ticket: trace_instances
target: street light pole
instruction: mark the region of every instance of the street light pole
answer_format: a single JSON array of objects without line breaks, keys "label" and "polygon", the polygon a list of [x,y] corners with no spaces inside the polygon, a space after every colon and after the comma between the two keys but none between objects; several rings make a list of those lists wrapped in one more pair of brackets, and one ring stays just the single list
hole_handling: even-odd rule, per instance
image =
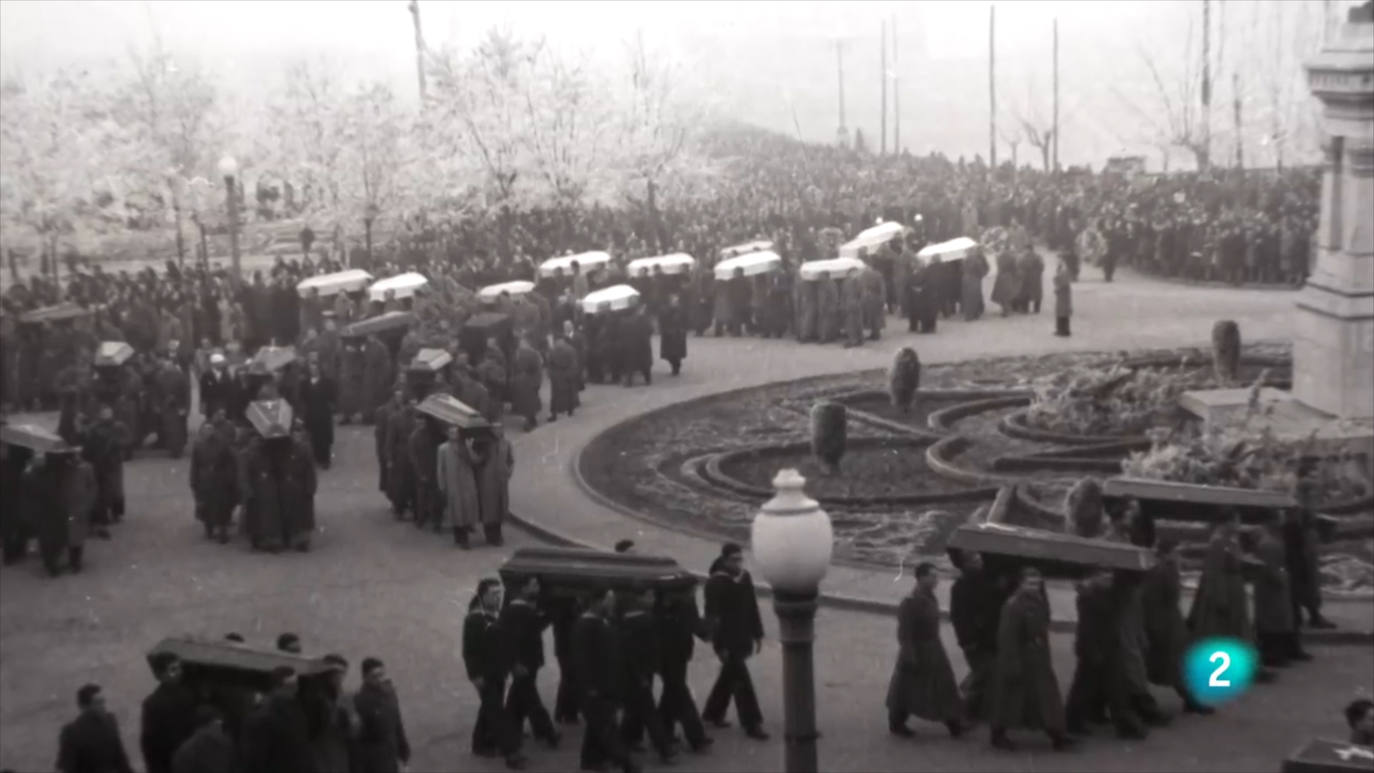
[{"label": "street light pole", "polygon": [[818,759],[813,657],[814,619],[818,604],[818,591],[799,594],[774,591],[774,609],[779,621],[779,640],[783,648],[783,682],[785,747],[784,768],[787,773],[817,773]]},{"label": "street light pole", "polygon": [[228,211],[228,219],[231,254],[231,281],[236,290],[241,284],[241,262],[238,237],[238,196],[235,189],[238,166],[236,160],[231,156],[226,155],[220,160],[218,167],[225,180]]},{"label": "street light pole", "polygon": [[772,588],[775,612],[779,620],[779,639],[783,647],[785,750],[784,761],[786,773],[818,773],[818,761],[813,651],[815,614],[817,609],[820,583],[828,569],[833,547],[833,529],[828,515],[802,491],[806,480],[794,469],[784,469],[774,478],[775,496],[763,505],[753,522],[751,532],[754,561]]}]

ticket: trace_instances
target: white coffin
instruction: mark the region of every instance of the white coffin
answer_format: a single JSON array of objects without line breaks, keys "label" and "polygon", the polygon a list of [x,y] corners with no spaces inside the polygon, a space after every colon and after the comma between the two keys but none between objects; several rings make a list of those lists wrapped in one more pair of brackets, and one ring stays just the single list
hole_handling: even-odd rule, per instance
[{"label": "white coffin", "polygon": [[927,246],[919,251],[916,256],[922,263],[927,263],[934,257],[938,256],[942,262],[965,259],[980,245],[976,241],[968,237],[960,237],[955,239]]},{"label": "white coffin", "polygon": [[809,281],[819,279],[821,274],[825,273],[831,279],[847,277],[849,271],[855,269],[862,271],[867,265],[860,259],[849,257],[840,257],[832,259],[806,262],[801,265],[800,270],[801,279]]},{"label": "white coffin", "polygon": [[720,252],[720,257],[725,258],[730,258],[755,252],[772,251],[775,246],[774,242],[767,240],[755,240],[752,241],[724,248]]},{"label": "white coffin", "polygon": [[646,271],[652,277],[655,266],[661,267],[662,273],[666,275],[676,275],[690,272],[696,265],[696,260],[685,252],[665,255],[635,259],[627,265],[626,269],[628,277],[638,277],[641,271]]},{"label": "white coffin", "polygon": [[426,286],[429,282],[423,275],[412,272],[384,279],[372,284],[368,289],[370,299],[379,302],[385,301],[387,292],[394,291],[395,298],[401,299],[413,296],[418,289]]},{"label": "white coffin", "polygon": [[870,252],[901,234],[904,230],[904,226],[896,222],[885,222],[860,232],[853,240],[841,245],[839,253],[841,257],[857,258],[861,249],[867,248]]},{"label": "white coffin", "polygon": [[333,296],[339,293],[359,292],[367,288],[373,283],[374,277],[366,271],[359,269],[352,269],[345,271],[310,277],[298,283],[297,290],[301,298],[307,298],[312,290],[317,290],[321,297]]},{"label": "white coffin", "polygon": [[782,258],[772,251],[760,251],[746,254],[720,261],[714,268],[714,274],[717,280],[724,281],[733,277],[736,269],[742,269],[745,277],[769,273],[778,270],[782,267]]},{"label": "white coffin", "polygon": [[557,269],[561,269],[564,276],[571,276],[571,265],[574,261],[578,263],[580,272],[585,274],[591,269],[605,267],[610,261],[610,256],[607,252],[595,251],[551,258],[543,262],[539,268],[540,276],[548,278],[554,277]]},{"label": "white coffin", "polygon": [[590,293],[581,300],[584,313],[594,314],[633,308],[639,304],[640,294],[634,288],[628,285],[622,284],[609,287]]},{"label": "white coffin", "polygon": [[534,282],[520,280],[486,286],[480,289],[478,293],[479,300],[483,302],[495,302],[503,292],[508,293],[513,298],[527,294],[534,289]]}]

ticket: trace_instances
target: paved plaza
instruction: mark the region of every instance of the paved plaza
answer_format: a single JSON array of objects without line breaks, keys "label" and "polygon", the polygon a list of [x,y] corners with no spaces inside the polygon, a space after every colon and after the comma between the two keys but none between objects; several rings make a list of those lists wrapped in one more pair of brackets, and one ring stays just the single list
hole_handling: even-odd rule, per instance
[{"label": "paved plaza", "polygon": [[[448,539],[394,521],[377,489],[371,428],[341,428],[334,468],[321,474],[317,510],[322,528],[309,554],[265,555],[206,542],[192,516],[186,461],[145,455],[125,468],[130,514],[110,542],[90,542],[86,572],[50,581],[33,558],[0,574],[0,766],[22,771],[51,769],[59,727],[75,713],[74,689],[88,680],[102,684],[136,758],[139,703],[154,685],[143,654],[165,635],[242,633],[250,641],[269,645],[281,631],[297,632],[309,653],[341,652],[356,666],[368,654],[384,658],[398,688],[414,753],[411,770],[500,770],[501,761],[473,758],[467,749],[478,702],[461,664],[460,631],[471,589],[517,548],[540,540],[512,529],[505,548],[458,552]],[[936,336],[912,336],[892,326],[880,343],[849,350],[777,340],[692,338],[682,377],[670,378],[660,366],[651,387],[589,386],[578,414],[528,434],[512,432],[516,460],[511,509],[542,535],[601,546],[632,536],[645,552],[672,555],[689,568],[703,570],[717,549],[713,541],[635,520],[594,500],[578,486],[571,466],[578,450],[605,428],[641,412],[702,395],[775,381],[884,367],[898,345],[913,344],[925,362],[1044,352],[1205,345],[1215,319],[1236,319],[1246,340],[1286,338],[1291,329],[1293,294],[1286,292],[1187,287],[1124,275],[1108,286],[1090,269],[1075,289],[1074,338],[1055,339],[1050,315],[945,322]],[[823,770],[1274,770],[1282,757],[1312,735],[1342,736],[1341,706],[1370,683],[1374,660],[1367,647],[1317,646],[1317,662],[1292,670],[1211,718],[1182,718],[1142,743],[1092,738],[1074,753],[1052,756],[1043,740],[1023,735],[1025,751],[1009,755],[990,751],[983,731],[953,742],[939,728],[918,724],[915,742],[889,737],[882,703],[895,652],[895,621],[887,615],[824,607],[818,618],[817,684]],[[678,769],[710,771],[779,770],[782,757],[781,657],[774,621],[765,600],[766,648],[752,665],[772,742],[748,742],[737,729],[716,731],[717,745],[709,756],[684,758]],[[875,573],[837,566],[825,583],[827,593],[877,598]],[[560,751],[531,747],[531,770],[575,771],[579,730],[571,727]],[[693,690],[703,698],[716,671],[708,648],[700,647],[692,671]],[[1072,635],[1056,634],[1052,643],[1063,689],[1072,673]],[[886,574],[884,591],[892,600],[910,588],[910,575]],[[547,702],[556,684],[556,667],[545,672],[540,684]],[[959,676],[964,668],[947,627],[944,636]]]}]

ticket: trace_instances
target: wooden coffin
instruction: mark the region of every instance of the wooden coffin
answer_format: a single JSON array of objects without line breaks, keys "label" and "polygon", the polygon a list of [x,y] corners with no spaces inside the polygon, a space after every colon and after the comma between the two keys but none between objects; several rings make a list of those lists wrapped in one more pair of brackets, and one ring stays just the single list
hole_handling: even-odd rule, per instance
[{"label": "wooden coffin", "polygon": [[20,315],[20,322],[33,324],[45,322],[55,323],[85,317],[91,314],[90,310],[71,302],[66,302],[56,305],[35,309]]},{"label": "wooden coffin", "polygon": [[227,641],[215,641],[186,637],[164,639],[149,652],[147,657],[150,665],[163,653],[175,654],[182,662],[184,677],[189,684],[234,686],[265,692],[270,688],[272,671],[279,666],[290,666],[302,680],[325,677],[332,668],[321,659],[314,658]]},{"label": "wooden coffin", "polygon": [[1374,747],[1358,745],[1346,742],[1320,738],[1316,738],[1309,741],[1287,758],[1282,765],[1282,773],[1349,773],[1374,771]]},{"label": "wooden coffin", "polygon": [[362,338],[394,331],[406,331],[414,321],[414,313],[404,311],[391,311],[347,325],[342,332],[342,337]]},{"label": "wooden coffin", "polygon": [[617,591],[635,592],[648,588],[665,591],[689,589],[695,586],[697,579],[672,558],[634,554],[622,554],[579,548],[519,548],[499,569],[500,576],[509,587],[517,587],[530,577],[538,576],[546,592],[556,595],[576,595],[608,584]]},{"label": "wooden coffin", "polygon": [[477,411],[451,395],[442,392],[429,395],[417,405],[417,412],[433,418],[445,424],[452,425],[465,432],[491,430],[491,424]]},{"label": "wooden coffin", "polygon": [[1079,576],[1103,570],[1145,572],[1156,566],[1156,556],[1149,550],[1128,544],[997,523],[981,523],[962,526],[955,530],[947,546],[952,555],[960,551],[974,551],[982,553],[986,563],[1017,564],[1039,567],[1048,576]]},{"label": "wooden coffin", "polygon": [[1284,509],[1296,508],[1298,504],[1293,496],[1285,492],[1279,492],[1172,482],[1123,477],[1115,477],[1107,480],[1103,487],[1104,500],[1137,499],[1143,515],[1157,519],[1185,520],[1219,523],[1227,519],[1227,510],[1235,508],[1244,524],[1263,524],[1277,521]]},{"label": "wooden coffin", "polygon": [[0,425],[0,443],[28,449],[40,454],[74,452],[75,448],[71,446],[57,434],[49,429],[28,423]]}]

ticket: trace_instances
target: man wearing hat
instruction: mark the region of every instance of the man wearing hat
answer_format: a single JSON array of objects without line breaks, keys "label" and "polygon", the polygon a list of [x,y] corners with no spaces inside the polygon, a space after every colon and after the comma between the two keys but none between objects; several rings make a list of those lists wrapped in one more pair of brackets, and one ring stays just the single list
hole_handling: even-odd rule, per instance
[{"label": "man wearing hat", "polygon": [[217,350],[209,356],[209,368],[202,373],[199,380],[200,400],[201,413],[207,420],[215,416],[218,410],[228,411],[231,400],[231,392],[234,388],[233,380],[228,371],[227,360],[223,353]]}]

